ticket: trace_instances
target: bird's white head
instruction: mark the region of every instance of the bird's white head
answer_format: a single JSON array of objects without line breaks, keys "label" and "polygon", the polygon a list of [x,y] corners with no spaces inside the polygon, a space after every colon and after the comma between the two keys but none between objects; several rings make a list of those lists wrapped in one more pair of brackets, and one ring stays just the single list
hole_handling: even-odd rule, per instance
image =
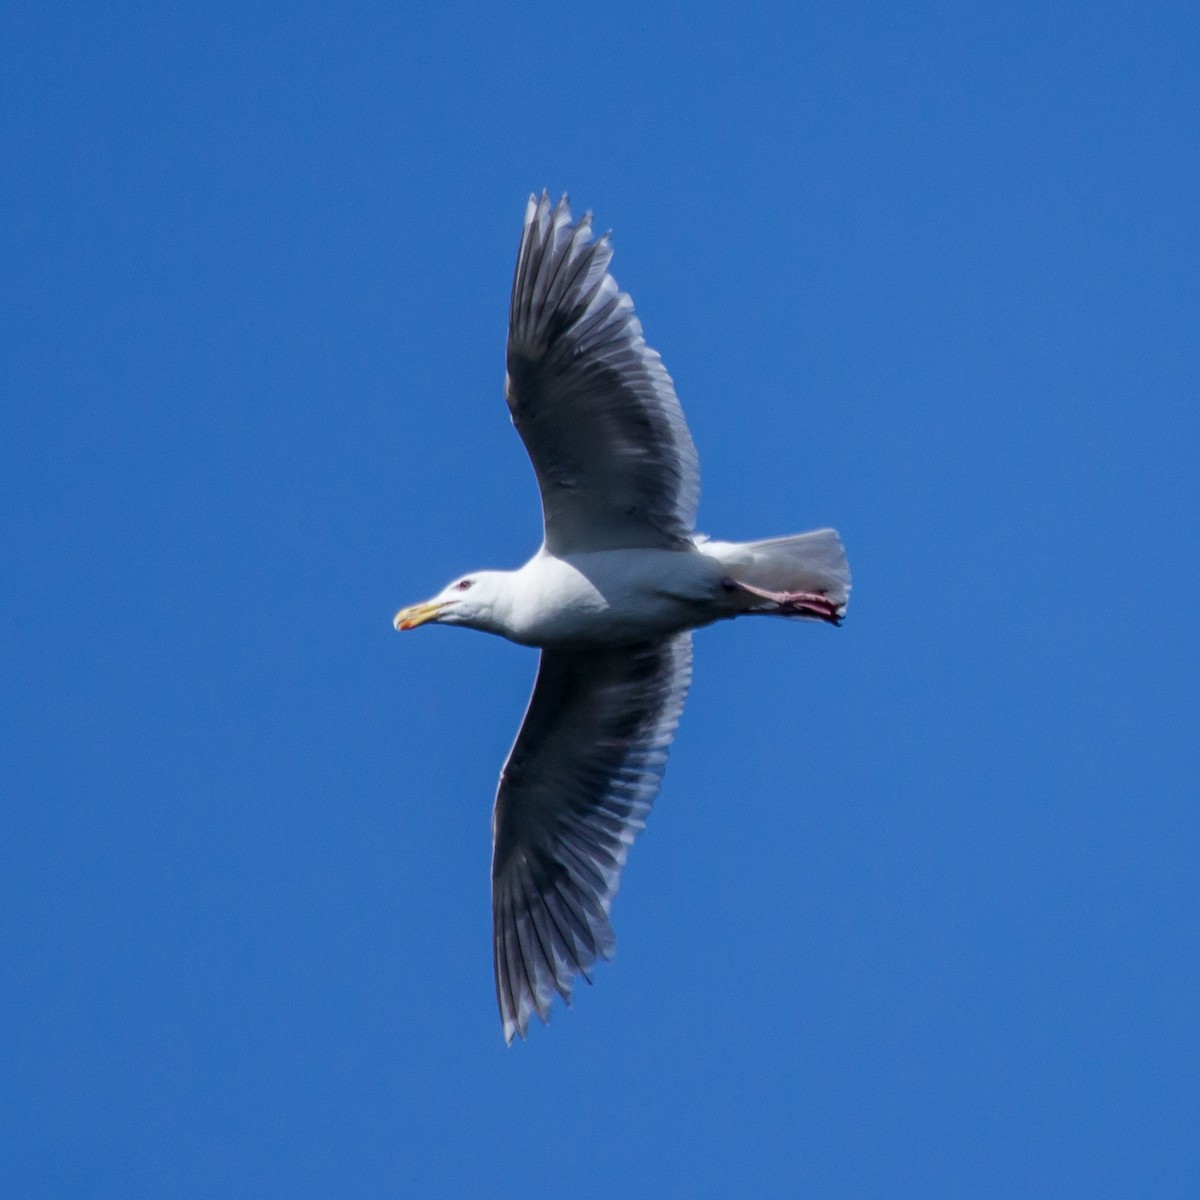
[{"label": "bird's white head", "polygon": [[427,623],[461,625],[490,632],[496,630],[502,619],[503,600],[506,594],[505,581],[510,573],[501,571],[478,571],[457,578],[430,600],[401,609],[395,616],[393,624],[397,631],[405,631]]}]

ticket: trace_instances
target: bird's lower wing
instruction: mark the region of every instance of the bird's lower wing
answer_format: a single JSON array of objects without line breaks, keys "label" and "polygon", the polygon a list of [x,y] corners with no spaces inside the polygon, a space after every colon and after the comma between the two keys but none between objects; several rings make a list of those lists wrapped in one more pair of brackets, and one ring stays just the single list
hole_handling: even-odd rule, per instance
[{"label": "bird's lower wing", "polygon": [[494,958],[498,1000],[506,1041],[525,1033],[532,1012],[547,1021],[554,990],[569,1000],[574,976],[588,971],[598,957],[609,957],[615,941],[608,913],[630,845],[642,827],[658,790],[691,677],[691,638],[686,632],[660,641],[597,651],[544,650],[528,711],[501,777],[493,819],[493,890]]}]

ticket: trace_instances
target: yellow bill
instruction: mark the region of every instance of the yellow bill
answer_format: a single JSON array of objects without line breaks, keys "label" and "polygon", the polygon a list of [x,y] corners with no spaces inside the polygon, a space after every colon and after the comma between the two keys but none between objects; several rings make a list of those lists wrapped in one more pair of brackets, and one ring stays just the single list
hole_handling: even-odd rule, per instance
[{"label": "yellow bill", "polygon": [[435,618],[445,606],[445,602],[430,601],[417,604],[401,609],[395,616],[393,624],[396,631],[403,631],[415,628]]}]

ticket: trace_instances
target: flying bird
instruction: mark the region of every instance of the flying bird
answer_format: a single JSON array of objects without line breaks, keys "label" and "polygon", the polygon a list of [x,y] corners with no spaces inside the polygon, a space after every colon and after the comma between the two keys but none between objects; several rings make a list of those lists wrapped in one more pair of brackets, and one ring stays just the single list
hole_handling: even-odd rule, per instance
[{"label": "flying bird", "polygon": [[545,540],[530,560],[515,571],[481,570],[458,577],[430,600],[401,609],[393,620],[397,631],[432,623],[471,626],[541,650],[537,677],[523,722],[501,773],[493,814],[492,904],[495,983],[505,1041],[524,1036],[532,1013],[547,1022],[555,990],[569,1003],[573,982],[616,946],[609,913],[629,849],[659,790],[667,757],[691,678],[691,629],[747,614],[841,622],[851,586],[842,542],[833,528],[755,542],[717,542],[693,531],[699,494],[698,457],[670,377],[656,351],[647,346],[632,302],[610,275],[610,236],[594,237],[590,213],[573,223],[566,195],[552,208],[546,192],[528,201],[511,295],[505,392],[511,418],[532,461],[541,495]]}]

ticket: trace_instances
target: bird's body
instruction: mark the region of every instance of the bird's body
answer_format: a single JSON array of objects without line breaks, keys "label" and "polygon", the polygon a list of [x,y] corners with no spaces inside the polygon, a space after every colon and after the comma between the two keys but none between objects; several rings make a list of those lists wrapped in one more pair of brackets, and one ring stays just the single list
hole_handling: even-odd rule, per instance
[{"label": "bird's body", "polygon": [[493,818],[494,965],[505,1038],[523,1035],[533,1012],[547,1021],[554,990],[569,1000],[573,978],[610,953],[615,942],[608,914],[626,855],[654,800],[691,676],[691,629],[745,614],[808,618],[839,624],[848,600],[849,572],[840,538],[831,529],[755,542],[716,542],[694,533],[700,477],[696,453],[669,376],[656,352],[647,347],[630,301],[606,270],[612,253],[607,238],[593,239],[589,215],[572,225],[565,197],[553,210],[545,195],[529,202],[512,291],[505,397],[539,478],[545,529],[543,546],[515,571],[481,571],[454,581],[435,597],[396,614],[397,630],[432,622],[468,625],[542,650],[538,678],[520,731],[501,776]]},{"label": "bird's body", "polygon": [[[753,563],[753,543],[721,543],[700,539],[673,550],[643,549],[597,551],[555,556],[542,549],[516,571],[479,573],[475,586],[483,579],[494,583],[498,597],[489,617],[474,625],[518,643],[538,648],[622,646],[665,636],[764,608],[761,596],[736,586],[734,570],[745,584],[747,575],[761,577],[764,572]],[[829,578],[803,579],[794,568],[787,578],[768,578],[762,582],[777,585],[776,590],[817,591]]]}]

